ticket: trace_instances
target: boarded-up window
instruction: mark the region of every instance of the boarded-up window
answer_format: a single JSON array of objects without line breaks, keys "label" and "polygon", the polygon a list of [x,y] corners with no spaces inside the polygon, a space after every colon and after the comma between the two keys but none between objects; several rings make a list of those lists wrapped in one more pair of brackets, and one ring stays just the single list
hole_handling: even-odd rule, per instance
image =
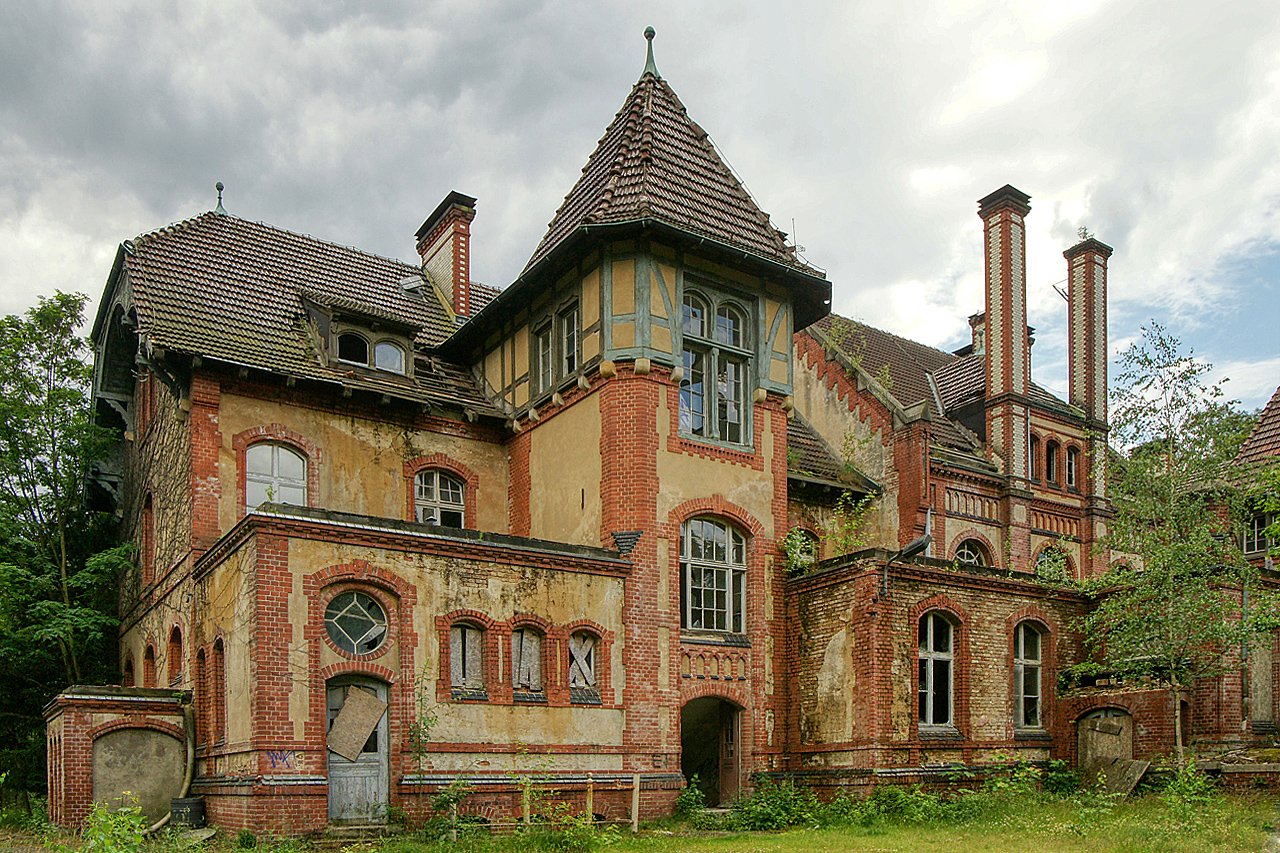
[{"label": "boarded-up window", "polygon": [[596,685],[596,652],[597,638],[586,632],[577,632],[570,637],[570,688],[594,689]]},{"label": "boarded-up window", "polygon": [[451,628],[450,645],[452,685],[455,690],[480,691],[484,689],[483,664],[483,643],[484,633],[481,629],[468,625],[456,625]]},{"label": "boarded-up window", "polygon": [[542,635],[533,629],[524,628],[514,631],[512,635],[512,647],[513,689],[520,692],[539,693],[543,691],[542,667]]}]

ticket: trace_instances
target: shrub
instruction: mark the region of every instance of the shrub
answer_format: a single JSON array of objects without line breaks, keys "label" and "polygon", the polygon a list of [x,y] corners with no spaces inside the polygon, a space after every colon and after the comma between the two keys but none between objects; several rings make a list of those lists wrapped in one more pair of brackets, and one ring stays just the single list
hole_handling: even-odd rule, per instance
[{"label": "shrub", "polygon": [[790,782],[777,784],[767,780],[761,780],[754,792],[735,801],[731,807],[732,822],[735,828],[749,830],[774,830],[815,821],[822,807],[811,791],[797,788]]},{"label": "shrub", "polygon": [[677,795],[674,806],[673,815],[680,818],[691,819],[705,811],[705,795],[699,786],[699,778],[696,774]]},{"label": "shrub", "polygon": [[128,794],[121,798],[121,806],[114,810],[103,803],[95,803],[88,817],[84,831],[85,844],[81,853],[137,853],[141,848],[148,824],[133,796]]},{"label": "shrub", "polygon": [[1188,763],[1180,767],[1161,793],[1160,797],[1174,818],[1185,825],[1199,824],[1205,812],[1215,806],[1220,798],[1211,779],[1192,764]]},{"label": "shrub", "polygon": [[235,841],[235,847],[238,849],[253,849],[257,844],[257,840],[254,834],[248,830],[241,830],[237,835]]}]

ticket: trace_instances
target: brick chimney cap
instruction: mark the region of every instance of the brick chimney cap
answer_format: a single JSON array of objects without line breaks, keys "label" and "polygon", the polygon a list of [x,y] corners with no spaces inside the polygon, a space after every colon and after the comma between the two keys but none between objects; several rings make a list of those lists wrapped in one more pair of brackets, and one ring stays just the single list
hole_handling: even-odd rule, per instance
[{"label": "brick chimney cap", "polygon": [[1093,237],[1089,237],[1063,252],[1064,256],[1067,260],[1071,260],[1080,255],[1091,252],[1101,254],[1105,258],[1109,258],[1113,252],[1113,248],[1105,244]]},{"label": "brick chimney cap", "polygon": [[1031,197],[1011,185],[1007,184],[979,201],[979,216],[984,218],[1007,205],[1012,207],[1021,215],[1025,216],[1030,210],[1029,201]]},{"label": "brick chimney cap", "polygon": [[416,232],[415,236],[419,241],[430,232],[448,210],[455,206],[471,209],[473,214],[477,199],[455,191],[450,191],[442,201]]}]

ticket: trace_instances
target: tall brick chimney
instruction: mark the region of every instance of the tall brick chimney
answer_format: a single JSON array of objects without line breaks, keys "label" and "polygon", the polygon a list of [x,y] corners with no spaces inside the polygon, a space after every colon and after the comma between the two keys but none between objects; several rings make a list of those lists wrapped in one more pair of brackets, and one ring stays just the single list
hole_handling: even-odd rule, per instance
[{"label": "tall brick chimney", "polygon": [[464,318],[470,316],[470,224],[475,216],[476,199],[452,190],[427,219],[416,233],[416,245],[424,270],[440,289],[454,314]]},{"label": "tall brick chimney", "polygon": [[1107,263],[1114,249],[1087,235],[1081,242],[1064,252],[1068,265],[1069,392],[1069,402],[1083,410],[1092,428],[1106,427],[1107,418]]},{"label": "tall brick chimney", "polygon": [[985,276],[985,309],[983,321],[986,387],[986,438],[989,445],[1003,459],[1006,473],[1015,487],[1024,488],[1028,473],[1028,394],[1030,379],[1030,351],[1026,319],[1025,236],[1024,218],[1030,210],[1028,195],[1007,184],[979,201],[979,215],[984,222]]}]

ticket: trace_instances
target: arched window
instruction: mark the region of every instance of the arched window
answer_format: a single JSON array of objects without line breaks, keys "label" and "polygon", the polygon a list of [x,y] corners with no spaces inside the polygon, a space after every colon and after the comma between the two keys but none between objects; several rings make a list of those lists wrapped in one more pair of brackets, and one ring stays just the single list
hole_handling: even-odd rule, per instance
[{"label": "arched window", "polygon": [[1014,723],[1016,728],[1039,728],[1043,726],[1042,713],[1042,685],[1041,681],[1043,634],[1040,628],[1032,622],[1023,622],[1018,625],[1015,632],[1014,675],[1015,690]]},{"label": "arched window", "polygon": [[156,671],[155,652],[154,647],[149,644],[145,647],[143,659],[143,687],[151,688],[156,686]]},{"label": "arched window", "polygon": [[515,693],[542,694],[544,690],[542,658],[543,660],[543,634],[531,627],[520,627],[512,632],[512,683]]},{"label": "arched window", "polygon": [[955,554],[956,561],[962,565],[991,566],[990,556],[982,543],[975,539],[965,539],[957,548]]},{"label": "arched window", "polygon": [[172,629],[169,639],[167,652],[169,679],[170,686],[178,686],[182,680],[183,650],[182,633],[179,627],[175,625]]},{"label": "arched window", "polygon": [[683,525],[680,546],[682,580],[681,593],[682,627],[687,629],[737,633],[743,633],[745,621],[746,538],[731,526],[712,518],[693,518]]},{"label": "arched window", "polygon": [[406,360],[405,351],[397,344],[386,341],[376,343],[374,365],[376,369],[404,375]]},{"label": "arched window", "polygon": [[326,632],[331,641],[341,650],[352,655],[370,654],[380,648],[388,637],[388,623],[384,609],[376,599],[366,593],[358,591],[348,591],[337,594],[328,604],[325,615]]},{"label": "arched window", "polygon": [[127,687],[131,687],[135,686],[135,666],[131,653],[125,660],[122,677],[122,686]]},{"label": "arched window", "polygon": [[952,725],[954,659],[953,626],[947,616],[940,612],[935,611],[924,614],[919,621],[918,705],[919,723],[922,727]]},{"label": "arched window", "polygon": [[470,624],[461,623],[453,626],[450,631],[450,657],[453,698],[488,698],[485,692],[484,655],[485,631]]},{"label": "arched window", "polygon": [[577,631],[570,636],[569,647],[570,658],[569,679],[571,702],[599,702],[599,693],[597,682],[597,653],[599,646],[599,638],[587,631]]},{"label": "arched window", "polygon": [[415,478],[415,515],[418,522],[460,528],[465,527],[464,500],[464,492],[465,484],[460,480],[444,472],[433,470],[426,470],[418,473]]},{"label": "arched window", "polygon": [[1048,545],[1042,549],[1036,558],[1034,573],[1039,576],[1059,579],[1068,578],[1072,575],[1071,563],[1066,551],[1056,545]]},{"label": "arched window", "polygon": [[1041,467],[1041,443],[1038,436],[1032,434],[1030,437],[1030,478],[1034,480],[1039,480]]},{"label": "arched window", "polygon": [[682,306],[682,333],[683,341],[679,425],[682,432],[738,444],[748,441],[747,418],[749,399],[748,377],[750,357],[746,315],[739,307],[723,301],[715,307],[713,316],[707,307],[716,302],[696,293],[685,293]]},{"label": "arched window", "polygon": [[210,709],[210,726],[209,743],[214,744],[224,743],[226,738],[226,693],[227,689],[224,645],[222,639],[218,638],[214,642],[212,652],[212,661]]},{"label": "arched window", "polygon": [[307,506],[307,459],[288,446],[270,442],[261,442],[247,447],[245,459],[245,501],[246,511],[266,502]]},{"label": "arched window", "polygon": [[1049,440],[1045,446],[1045,482],[1050,483],[1057,484],[1059,480],[1058,464],[1059,444],[1055,441]]},{"label": "arched window", "polygon": [[144,586],[148,585],[154,580],[155,554],[155,531],[153,501],[152,493],[148,492],[145,497],[142,511],[141,552],[142,573]]},{"label": "arched window", "polygon": [[368,343],[362,336],[351,333],[346,333],[338,336],[337,357],[339,361],[367,367],[369,363],[369,350]]},{"label": "arched window", "polygon": [[1078,464],[1079,450],[1074,447],[1068,447],[1066,454],[1066,486],[1073,488],[1078,487]]}]

